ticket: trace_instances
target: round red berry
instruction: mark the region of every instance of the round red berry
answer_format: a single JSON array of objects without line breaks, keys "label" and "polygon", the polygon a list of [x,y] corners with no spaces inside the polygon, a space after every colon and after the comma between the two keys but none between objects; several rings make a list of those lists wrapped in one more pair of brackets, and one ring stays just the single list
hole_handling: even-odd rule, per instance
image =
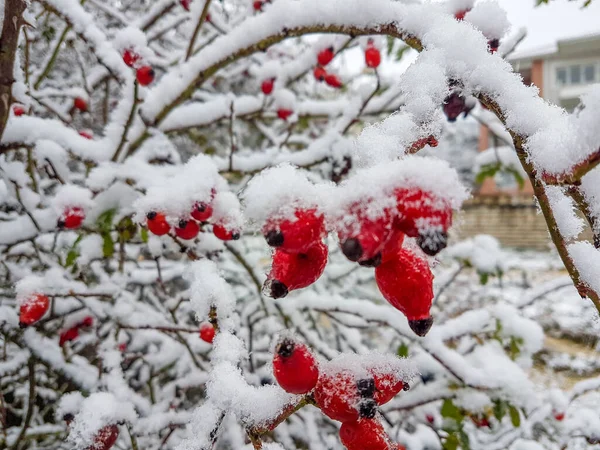
[{"label": "round red berry", "polygon": [[307,250],[305,253],[288,253],[279,249],[274,252],[271,270],[267,277],[264,288],[266,293],[273,298],[281,298],[286,296],[290,291],[307,287],[315,282],[322,274],[327,263],[328,253],[327,246],[320,241]]},{"label": "round red berry", "polygon": [[210,323],[209,322],[205,322],[201,324],[200,329],[200,338],[204,341],[208,343],[213,343],[216,331],[214,326]]},{"label": "round red berry", "polygon": [[253,2],[253,7],[255,11],[261,11],[264,2],[260,0],[257,0]]},{"label": "round red berry", "polygon": [[153,82],[155,77],[155,73],[154,69],[150,66],[144,66],[139,68],[136,72],[136,76],[137,80],[140,85],[145,86],[149,85]]},{"label": "round red berry", "polygon": [[82,98],[80,97],[76,97],[74,100],[73,104],[75,108],[83,112],[86,112],[88,109],[88,105],[86,101]]},{"label": "round red berry", "polygon": [[158,236],[161,236],[169,233],[171,227],[168,223],[164,214],[152,211],[147,214],[147,227],[149,231]]},{"label": "round red berry", "polygon": [[264,80],[261,85],[261,89],[263,93],[263,94],[268,95],[272,93],[274,88],[274,86],[275,78],[269,78],[271,79]]},{"label": "round red berry", "polygon": [[333,47],[329,47],[327,48],[322,50],[318,53],[317,58],[318,64],[322,66],[325,66],[331,62],[335,55],[334,53],[334,49]]},{"label": "round red berry", "polygon": [[229,229],[222,225],[217,224],[213,226],[213,234],[219,239],[225,241],[236,240],[240,238],[240,232],[235,230]]},{"label": "round red berry", "polygon": [[327,75],[327,73],[325,69],[321,66],[316,66],[313,71],[314,78],[318,81],[320,82],[324,81]]},{"label": "round red berry", "polygon": [[58,223],[59,228],[74,229],[79,228],[82,224],[85,218],[85,214],[82,208],[78,207],[72,207],[66,209]]},{"label": "round red berry", "polygon": [[87,316],[77,325],[80,327],[89,327],[93,326],[94,320],[92,316]]},{"label": "round red berry", "polygon": [[213,210],[212,206],[210,204],[203,202],[197,202],[194,207],[190,215],[195,219],[201,222],[206,222],[212,216]]},{"label": "round red berry", "polygon": [[265,238],[270,246],[275,247],[289,253],[301,253],[305,252],[316,243],[322,240],[326,233],[324,221],[324,216],[315,209],[297,209],[294,213],[294,219],[269,219],[262,229]]},{"label": "round red berry", "polygon": [[287,120],[293,113],[293,110],[287,109],[278,109],[277,112],[278,117],[283,120]]},{"label": "round red berry", "polygon": [[325,80],[326,84],[332,87],[337,88],[341,88],[343,85],[342,81],[341,81],[337,75],[333,74],[327,74],[325,78]]},{"label": "round red berry", "polygon": [[561,412],[557,412],[553,414],[555,415],[554,416],[555,420],[559,421],[563,421],[565,417],[565,414]]},{"label": "round red berry", "polygon": [[176,235],[182,239],[186,240],[190,240],[195,238],[199,234],[200,230],[198,223],[193,220],[180,220],[177,227],[176,226],[174,230]]},{"label": "round red berry", "polygon": [[347,422],[342,424],[339,433],[342,444],[349,450],[390,450],[393,448],[385,431],[380,421],[376,419],[361,419],[354,422]]},{"label": "round red berry", "polygon": [[21,116],[25,113],[25,109],[23,106],[19,105],[15,105],[14,107],[13,105],[13,112],[16,117]]},{"label": "round red berry", "polygon": [[78,336],[79,338],[79,330],[77,326],[75,326],[64,331],[60,334],[59,341],[59,345],[62,346],[67,342],[69,342],[75,340]]},{"label": "round red berry", "polygon": [[375,277],[378,288],[387,301],[406,316],[413,331],[420,336],[425,336],[431,327],[433,320],[430,315],[430,309],[433,298],[433,275],[427,262],[408,249],[401,249],[394,258],[378,266],[375,270]]},{"label": "round red berry", "polygon": [[376,68],[380,65],[381,61],[381,55],[380,50],[372,45],[369,45],[365,51],[365,62],[368,68]]},{"label": "round red berry", "polygon": [[314,356],[304,344],[293,340],[289,338],[283,338],[277,345],[273,360],[273,370],[275,378],[280,386],[288,393],[297,394],[303,394],[312,390],[315,386],[317,382],[319,374],[318,364]]},{"label": "round red berry", "polygon": [[34,294],[23,302],[20,306],[19,324],[22,328],[31,325],[40,320],[49,308],[50,302],[47,296],[40,294]]},{"label": "round red berry", "polygon": [[123,53],[123,60],[127,66],[132,67],[137,64],[140,59],[140,55],[136,53],[131,49],[125,49]]}]

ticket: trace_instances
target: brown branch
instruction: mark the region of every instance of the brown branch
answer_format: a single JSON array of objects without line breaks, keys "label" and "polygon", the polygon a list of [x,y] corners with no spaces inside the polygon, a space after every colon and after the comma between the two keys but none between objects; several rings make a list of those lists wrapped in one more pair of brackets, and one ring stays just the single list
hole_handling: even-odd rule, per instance
[{"label": "brown branch", "polygon": [[136,108],[139,102],[138,97],[138,90],[139,86],[137,80],[135,82],[134,80],[133,100],[131,109],[125,125],[123,131],[120,141],[111,159],[113,162],[117,162],[121,152],[127,141],[127,134],[134,120]]},{"label": "brown branch", "polygon": [[307,394],[295,403],[290,404],[284,408],[282,412],[277,416],[261,426],[250,427],[247,431],[250,436],[259,436],[268,433],[272,431],[289,417],[302,408],[307,405],[316,405],[315,401],[311,394]]},{"label": "brown branch", "polygon": [[26,3],[22,0],[11,0],[4,2],[4,17],[0,39],[0,141],[2,136],[9,116],[12,96],[12,85],[15,81],[14,76],[14,66],[20,31],[21,26],[25,24],[22,15],[26,8]]},{"label": "brown branch", "polygon": [[583,161],[573,166],[570,172],[557,175],[552,175],[546,173],[542,174],[542,179],[546,184],[559,185],[579,185],[582,177],[598,166],[600,163],[600,148],[591,154]]},{"label": "brown branch", "polygon": [[198,34],[202,26],[206,19],[211,0],[206,0],[202,11],[194,30],[187,49],[186,54],[185,61],[189,60],[193,53],[193,48],[195,44]]},{"label": "brown branch", "polygon": [[28,404],[26,415],[24,419],[22,428],[20,433],[18,437],[11,448],[11,450],[17,450],[27,431],[31,422],[35,405],[36,396],[35,389],[36,382],[35,377],[35,360],[33,356],[29,358],[28,367],[29,375],[28,379],[29,383]]}]

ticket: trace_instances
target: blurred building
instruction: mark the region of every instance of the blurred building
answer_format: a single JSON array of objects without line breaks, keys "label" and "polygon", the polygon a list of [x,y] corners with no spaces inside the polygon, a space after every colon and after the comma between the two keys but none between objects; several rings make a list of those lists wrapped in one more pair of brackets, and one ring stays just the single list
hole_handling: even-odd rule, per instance
[{"label": "blurred building", "polygon": [[[548,248],[549,238],[544,219],[539,213],[533,197],[533,189],[528,179],[521,189],[515,178],[507,173],[499,173],[492,178],[486,178],[477,191],[474,197],[465,207],[459,230],[460,237],[483,233],[495,236],[506,246],[541,249]],[[572,112],[579,105],[580,97],[593,83],[600,83],[600,34],[558,41],[546,48],[526,53],[522,52],[509,59],[515,70],[520,73],[527,84],[533,84],[538,87],[543,98]],[[483,151],[492,147],[505,145],[486,127],[481,126],[479,138],[479,150]]]}]

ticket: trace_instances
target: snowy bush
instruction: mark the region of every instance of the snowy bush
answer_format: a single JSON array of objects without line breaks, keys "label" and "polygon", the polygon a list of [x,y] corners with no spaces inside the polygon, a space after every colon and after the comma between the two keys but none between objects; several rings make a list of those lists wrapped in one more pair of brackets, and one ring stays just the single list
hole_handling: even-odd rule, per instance
[{"label": "snowy bush", "polygon": [[[600,307],[600,260],[593,243],[575,240],[588,225],[600,246],[598,173],[600,89],[583,98],[584,107],[572,116],[540,99],[535,87],[525,86],[503,58],[520,39],[507,34],[506,14],[493,1],[454,0],[444,3],[383,0],[229,0],[37,1],[1,0],[0,71],[0,331],[3,342],[0,369],[1,447],[68,449],[350,449],[528,449],[594,445],[600,438],[595,378],[579,383],[569,391],[539,389],[528,373],[544,339],[537,300],[567,286],[564,279],[530,289],[505,275],[524,265],[510,260],[493,237],[481,236],[446,248],[454,213],[470,195],[455,169],[432,150],[450,134],[454,121],[471,113],[497,116],[510,146],[479,156],[479,166],[529,176],[556,249],[578,294]],[[409,47],[421,53],[399,80],[382,70]],[[557,327],[568,328],[577,315],[571,307]]]}]

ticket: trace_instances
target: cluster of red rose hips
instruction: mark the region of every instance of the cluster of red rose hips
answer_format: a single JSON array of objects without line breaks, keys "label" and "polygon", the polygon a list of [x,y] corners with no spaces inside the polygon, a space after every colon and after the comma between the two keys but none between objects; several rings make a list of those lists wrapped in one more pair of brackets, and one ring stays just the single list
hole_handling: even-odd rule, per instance
[{"label": "cluster of red rose hips", "polygon": [[306,345],[289,337],[282,337],[277,344],[273,359],[273,370],[276,381],[286,392],[294,394],[306,394],[311,392],[317,407],[329,418],[342,423],[339,433],[343,445],[349,450],[404,450],[403,446],[391,441],[377,415],[378,407],[392,400],[400,391],[409,389],[409,385],[394,371],[384,365],[371,364],[367,361],[331,361],[319,363]]},{"label": "cluster of red rose hips", "polygon": [[128,67],[136,68],[136,78],[138,83],[143,86],[147,86],[151,84],[154,80],[155,76],[155,72],[153,68],[149,65],[143,64],[143,59],[140,54],[136,53],[133,48],[128,48],[123,51],[123,60]]},{"label": "cluster of red rose hips", "polygon": [[[196,202],[190,212],[188,217],[181,217],[176,225],[173,229],[176,236],[185,240],[191,240],[197,237],[202,230],[203,225],[211,222],[213,214],[213,209],[212,202],[216,192],[213,188],[210,199]],[[171,226],[168,222],[165,214],[157,211],[151,211],[146,214],[146,225],[149,231],[158,236],[167,235],[171,230]],[[213,223],[212,231],[217,238],[224,241],[235,240],[239,239],[240,235],[240,230],[230,228],[223,224]]]}]

